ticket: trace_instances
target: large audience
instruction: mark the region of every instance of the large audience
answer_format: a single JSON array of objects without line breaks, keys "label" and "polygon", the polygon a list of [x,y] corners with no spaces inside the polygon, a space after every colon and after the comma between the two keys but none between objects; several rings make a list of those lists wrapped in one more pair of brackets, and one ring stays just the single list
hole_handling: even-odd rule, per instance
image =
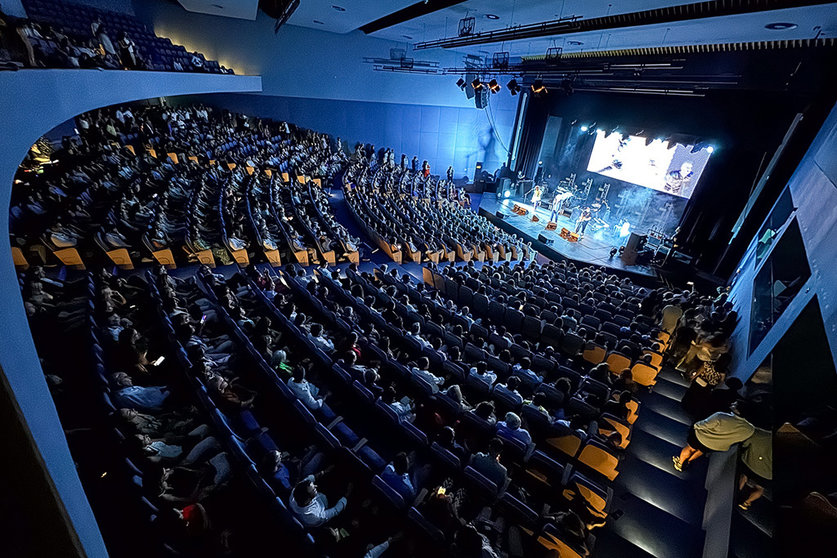
[{"label": "large audience", "polygon": [[369,234],[396,262],[401,263],[405,254],[414,262],[430,261],[434,262],[475,259],[492,261],[518,259],[534,259],[535,255],[530,243],[526,244],[518,237],[505,232],[470,210],[470,197],[454,184],[450,169],[446,179],[430,176],[426,160],[420,172],[415,157],[408,169],[406,155],[402,155],[400,165],[395,166],[393,150],[386,149],[377,157],[373,146],[367,151],[361,146],[354,154],[343,177],[345,195],[355,217]]},{"label": "large audience", "polygon": [[[643,396],[666,364],[678,369],[692,382],[682,403],[696,422],[673,466],[680,471],[703,454],[744,442],[740,503],[744,510],[758,499],[770,477],[757,411],[741,400],[743,385],[728,375],[730,336],[738,319],[724,291],[712,298],[690,290],[648,289],[594,267],[535,260],[532,248],[473,213],[466,194],[450,181],[394,162],[393,151],[359,147],[349,156],[327,135],[199,105],[175,107],[135,105],[80,115],[77,139],[67,139],[43,173],[20,173],[12,200],[12,243],[21,250],[42,246],[58,258],[64,250],[100,250],[98,271],[47,273],[38,265],[20,273],[21,289],[34,337],[79,470],[109,544],[125,555],[246,555],[281,544],[290,555],[366,556],[425,556],[435,551],[464,557],[587,556],[595,549],[595,533],[610,522],[612,485],[627,452]],[[366,234],[385,251],[427,263],[420,282],[397,266],[358,264],[361,243],[336,216],[329,193],[332,181],[343,188],[351,213]],[[135,547],[118,542],[135,540],[139,523],[147,534]],[[104,512],[118,503],[129,521]],[[131,266],[114,258],[125,249]]]},{"label": "large audience", "polygon": [[180,71],[231,74],[235,72],[197,52],[188,52],[184,47],[172,44],[170,40],[158,37],[135,17],[77,4],[68,4],[52,0],[28,0],[25,5],[29,18],[19,18],[0,12],[0,69],[33,68],[74,68],[87,69]]},{"label": "large audience", "polygon": [[130,106],[84,114],[77,118],[78,139],[67,139],[54,157],[55,164],[43,173],[24,173],[14,192],[11,227],[13,242],[23,248],[39,242],[56,253],[69,248],[81,251],[94,245],[110,255],[123,248],[132,262],[169,252],[169,261],[217,259],[222,263],[231,263],[231,253],[249,252],[271,262],[281,257],[308,263],[355,259],[360,242],[335,220],[321,185],[340,169],[341,153],[332,149],[327,136],[287,125],[200,106],[178,107]]}]

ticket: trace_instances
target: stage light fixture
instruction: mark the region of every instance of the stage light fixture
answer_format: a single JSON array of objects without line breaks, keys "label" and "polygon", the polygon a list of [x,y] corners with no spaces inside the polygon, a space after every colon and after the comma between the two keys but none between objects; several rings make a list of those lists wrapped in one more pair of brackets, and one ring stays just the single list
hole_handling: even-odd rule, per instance
[{"label": "stage light fixture", "polygon": [[516,79],[511,79],[507,84],[507,88],[508,88],[512,96],[516,95],[520,92],[521,88]]},{"label": "stage light fixture", "polygon": [[708,145],[706,149],[709,154],[711,154],[713,153],[715,149],[714,147],[710,145],[709,147]]},{"label": "stage light fixture", "polygon": [[583,124],[580,128],[580,131],[583,132],[587,132],[588,130],[588,126],[584,125]]},{"label": "stage light fixture", "polygon": [[500,84],[498,83],[496,79],[492,79],[488,84],[488,86],[491,92],[495,94],[499,92],[501,88]]},{"label": "stage light fixture", "polygon": [[504,198],[508,198],[512,195],[511,194],[510,190],[505,190],[503,194],[504,196]]},{"label": "stage light fixture", "polygon": [[456,84],[461,90],[465,90],[464,89],[467,84],[467,83],[464,79],[460,77],[457,81]]},{"label": "stage light fixture", "polygon": [[536,94],[546,93],[547,91],[542,79],[537,79],[532,83],[531,88],[532,92]]},{"label": "stage light fixture", "polygon": [[476,90],[482,89],[483,85],[479,78],[475,78],[471,83],[472,88]]}]

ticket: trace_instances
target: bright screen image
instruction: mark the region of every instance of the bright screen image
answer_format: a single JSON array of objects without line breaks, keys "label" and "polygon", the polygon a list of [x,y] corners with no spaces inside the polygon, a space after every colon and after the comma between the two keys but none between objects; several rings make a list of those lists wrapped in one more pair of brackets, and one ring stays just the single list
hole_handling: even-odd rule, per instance
[{"label": "bright screen image", "polygon": [[707,146],[692,153],[693,146],[678,143],[672,144],[657,138],[646,145],[646,138],[637,136],[623,136],[617,133],[611,133],[606,136],[604,130],[598,130],[588,165],[587,170],[615,179],[687,198],[691,197],[712,152],[712,148]]}]

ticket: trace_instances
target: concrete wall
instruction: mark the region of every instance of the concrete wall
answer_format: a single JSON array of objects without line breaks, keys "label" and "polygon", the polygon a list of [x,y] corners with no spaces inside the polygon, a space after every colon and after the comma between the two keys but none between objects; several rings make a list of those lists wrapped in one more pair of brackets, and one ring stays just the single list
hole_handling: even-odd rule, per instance
[{"label": "concrete wall", "polygon": [[[30,146],[46,131],[82,112],[117,103],[155,97],[217,91],[258,91],[261,85],[260,78],[252,77],[200,74],[81,70],[26,70],[0,73],[0,162],[0,230],[8,232],[10,194],[14,173]],[[0,365],[47,470],[59,498],[86,554],[91,557],[106,556],[106,551],[92,513],[76,472],[54,405],[39,363],[23,306],[8,242],[0,242],[0,308]]]},{"label": "concrete wall", "polygon": [[[755,259],[756,237],[751,243],[737,270],[732,291],[741,320],[733,336],[733,341],[736,351],[733,369],[736,376],[746,380],[765,359],[810,301],[816,296],[825,327],[830,350],[837,365],[837,264],[837,162],[837,106],[834,107],[788,183],[795,209],[794,216],[799,225],[812,275],[751,355],[747,355],[750,326],[750,307],[754,277],[769,258],[770,251],[757,265]],[[781,242],[785,227],[773,241],[772,248]]]}]

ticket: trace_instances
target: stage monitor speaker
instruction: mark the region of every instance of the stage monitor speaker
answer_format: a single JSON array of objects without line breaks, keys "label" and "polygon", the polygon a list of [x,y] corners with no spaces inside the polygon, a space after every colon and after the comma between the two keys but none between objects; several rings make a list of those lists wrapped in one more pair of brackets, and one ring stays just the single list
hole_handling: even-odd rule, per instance
[{"label": "stage monitor speaker", "polygon": [[638,249],[643,238],[643,236],[632,232],[627,242],[621,255],[621,260],[628,265],[632,265],[636,263],[638,254]]},{"label": "stage monitor speaker", "polygon": [[573,211],[572,210],[567,208],[564,208],[558,213],[562,216],[569,218],[573,217],[572,216]]},{"label": "stage monitor speaker", "polygon": [[557,229],[557,223],[552,221],[551,221],[547,224],[546,229],[546,230],[553,231]]},{"label": "stage monitor speaker", "polygon": [[554,239],[550,239],[543,235],[544,234],[539,234],[538,237],[538,241],[546,245],[551,245],[554,243]]},{"label": "stage monitor speaker", "polygon": [[500,211],[498,209],[495,214],[497,218],[501,219],[501,220],[505,219],[505,215]]}]

